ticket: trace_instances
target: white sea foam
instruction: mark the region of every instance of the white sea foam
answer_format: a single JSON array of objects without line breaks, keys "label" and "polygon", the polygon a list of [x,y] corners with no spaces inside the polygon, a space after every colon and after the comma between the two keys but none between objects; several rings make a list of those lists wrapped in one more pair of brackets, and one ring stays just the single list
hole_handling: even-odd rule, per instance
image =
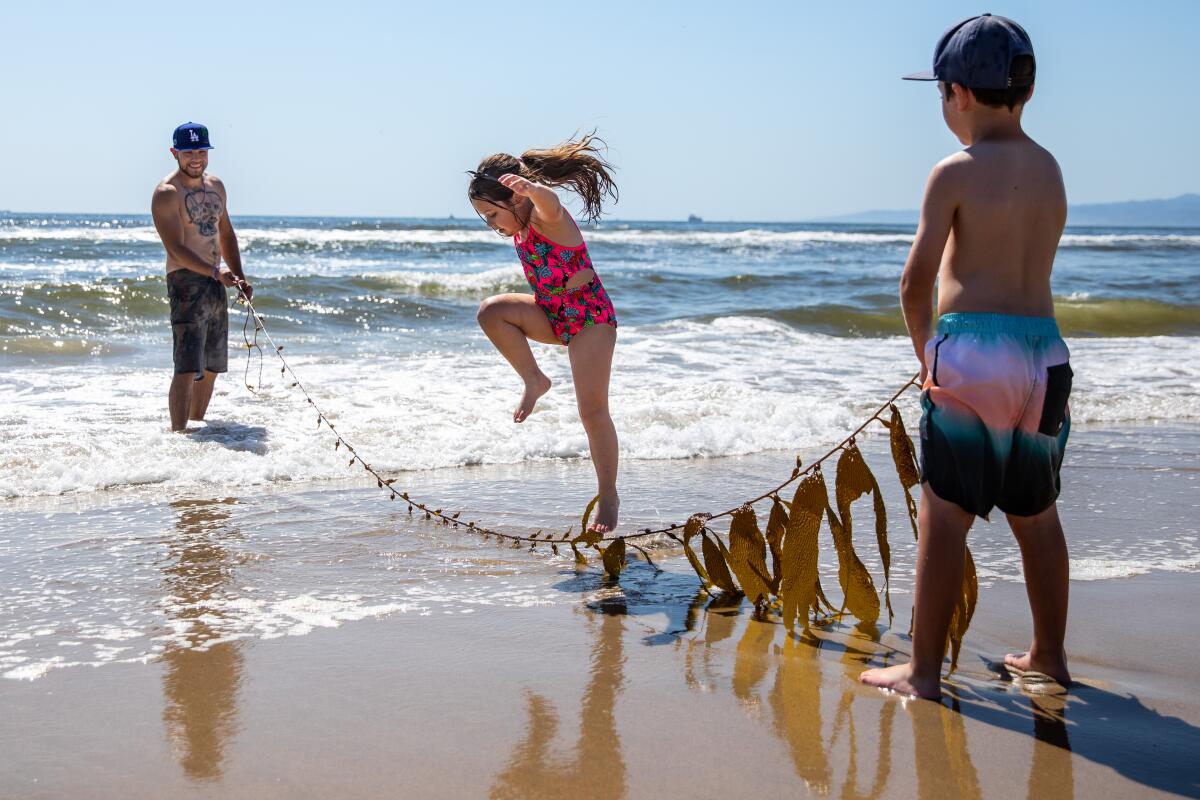
[{"label": "white sea foam", "polygon": [[1070,563],[1070,576],[1073,581],[1089,581],[1125,578],[1146,574],[1154,571],[1173,572],[1194,572],[1200,569],[1200,556],[1189,556],[1177,558],[1071,558]]},{"label": "white sea foam", "polygon": [[[238,241],[244,245],[286,246],[291,245],[324,246],[352,244],[407,244],[411,245],[494,244],[512,247],[509,241],[481,226],[477,229],[459,228],[437,229],[407,228],[403,229],[279,228],[238,227]],[[15,227],[0,227],[0,242],[81,241],[109,244],[160,243],[160,238],[153,227]]]},{"label": "white sea foam", "polygon": [[[644,229],[620,223],[608,223],[585,233],[589,241],[644,245],[703,246],[718,248],[756,247],[791,247],[818,244],[873,245],[907,245],[913,241],[912,233],[824,230],[774,230],[750,227],[734,231]],[[485,245],[510,246],[508,241],[481,226],[477,228],[324,228],[304,227],[266,228],[244,227],[238,229],[239,240],[247,245],[329,247],[344,245]],[[159,243],[159,238],[153,227],[55,227],[26,225],[0,227],[0,242],[85,241],[100,243]],[[1065,247],[1111,248],[1144,247],[1200,247],[1200,235],[1176,233],[1082,234],[1066,233],[1060,243]]]},{"label": "white sea foam", "polygon": [[880,233],[822,230],[783,231],[752,228],[736,231],[688,231],[621,229],[602,228],[588,232],[587,239],[595,241],[631,244],[682,246],[704,246],[718,248],[801,246],[818,244],[877,245],[906,245],[913,241],[912,235],[901,233]]},{"label": "white sea foam", "polygon": [[[209,485],[188,490],[105,492],[11,503],[0,520],[0,581],[5,587],[5,602],[0,608],[0,677],[33,681],[58,668],[163,660],[166,671],[180,665],[177,654],[211,652],[225,664],[245,642],[303,635],[368,619],[398,615],[422,616],[579,603],[598,582],[570,571],[570,556],[495,547],[419,520],[373,492],[340,485],[276,490],[245,485]],[[1138,439],[1088,439],[1075,449],[1064,511],[1073,553],[1072,578],[1097,581],[1157,571],[1200,572],[1200,547],[1195,527],[1158,512],[1145,516],[1155,527],[1130,525],[1142,516],[1136,507],[1149,484],[1156,502],[1187,521],[1197,476],[1175,468],[1180,456],[1152,450],[1170,448],[1170,439],[1143,431]],[[576,483],[589,472],[585,464],[569,470],[545,463],[521,469],[455,470],[409,477],[424,497],[437,497],[455,507],[466,500],[493,525],[568,524],[562,496],[585,496]],[[787,468],[791,457],[678,465],[674,478],[692,471],[701,480],[662,484],[663,465],[626,463],[624,489],[631,514],[654,513],[660,500],[670,516],[762,489],[762,465]],[[886,441],[865,443],[889,507],[892,533],[892,586],[898,593],[911,591],[915,550],[894,476],[875,461],[887,458]],[[971,544],[982,583],[1021,581],[1020,554],[998,514],[991,525],[976,525]],[[624,590],[636,594],[643,579],[681,608],[693,598],[697,584],[676,550],[656,558],[667,574],[651,578],[647,569],[623,578]],[[860,556],[874,576],[882,571],[869,526],[858,533]],[[1124,470],[1143,470],[1148,480],[1125,481],[1107,468],[1120,458]],[[836,575],[835,555],[825,546],[819,562],[822,575]],[[806,382],[829,402],[827,375]],[[768,338],[770,325],[755,323],[746,327]],[[1078,480],[1080,467],[1090,470],[1090,480]],[[217,470],[222,452],[206,462]],[[772,389],[774,378],[763,376],[763,387]]]},{"label": "white sea foam", "polygon": [[1063,235],[1060,244],[1064,246],[1091,247],[1098,248],[1113,247],[1127,248],[1133,246],[1156,247],[1164,246],[1185,247],[1200,247],[1200,235],[1192,234],[1074,234],[1068,233]]},{"label": "white sea foam", "polygon": [[[477,567],[478,541],[463,539],[453,559],[444,559],[445,537],[381,527],[375,502],[347,513],[328,506],[326,515],[341,514],[339,529],[323,534],[321,524],[304,523],[300,540],[290,512],[295,501],[284,495],[266,495],[247,511],[223,501],[183,501],[169,505],[126,498],[107,511],[90,510],[87,540],[68,534],[75,517],[69,510],[6,516],[0,535],[6,602],[0,609],[0,678],[34,681],[54,669],[167,659],[183,651],[202,653],[239,641],[299,636],[361,620],[403,614],[465,613],[480,606],[524,607],[577,601],[575,596],[552,588],[547,580],[559,566],[552,561],[520,559],[529,574],[517,576],[518,564],[508,566],[488,547],[483,568]],[[31,519],[45,524],[32,532]],[[8,535],[19,528],[19,539]],[[373,532],[364,540],[359,532]]]},{"label": "white sea foam", "polygon": [[[168,433],[165,413],[166,371],[123,366],[116,377],[106,363],[87,363],[69,367],[9,369],[0,379],[0,464],[6,474],[0,496],[58,494],[144,484],[239,486],[346,478],[346,460],[305,402],[268,360],[264,387],[256,397],[241,385],[243,364],[234,359],[212,402],[209,423],[187,436]],[[820,446],[836,440],[905,379],[913,364],[908,342],[902,338],[851,339],[798,332],[784,324],[758,318],[728,317],[714,321],[622,328],[611,390],[612,406],[625,460],[721,456]],[[538,357],[556,385],[526,425],[514,426],[509,420],[520,382],[480,335],[469,348],[404,356],[310,357],[289,346],[291,362],[342,433],[378,468],[394,471],[585,456],[588,446],[574,406],[568,361],[561,348],[537,347]],[[1072,412],[1076,424],[1200,419],[1200,340],[1190,336],[1142,339],[1087,339],[1071,342],[1076,373]]]},{"label": "white sea foam", "polygon": [[524,276],[518,266],[505,266],[476,272],[436,272],[427,270],[395,271],[371,273],[371,278],[383,282],[396,289],[420,290],[428,294],[460,294],[473,296],[504,291],[518,291],[527,286]]}]

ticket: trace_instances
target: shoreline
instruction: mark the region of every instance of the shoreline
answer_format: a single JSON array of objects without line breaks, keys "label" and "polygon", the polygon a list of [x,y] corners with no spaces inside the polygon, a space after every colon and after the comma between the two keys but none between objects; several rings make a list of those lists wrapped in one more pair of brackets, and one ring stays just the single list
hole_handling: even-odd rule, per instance
[{"label": "shoreline", "polygon": [[[892,551],[893,626],[860,631],[846,622],[814,630],[819,644],[787,635],[775,616],[756,619],[747,606],[703,594],[678,550],[651,550],[661,575],[636,558],[615,585],[605,579],[597,561],[576,573],[569,558],[497,546],[406,514],[363,481],[176,490],[169,486],[8,501],[0,538],[0,575],[10,599],[0,619],[0,767],[0,796],[390,797],[553,798],[580,792],[601,798],[866,793],[877,796],[976,797],[1026,790],[1033,796],[1200,796],[1200,714],[1191,662],[1200,619],[1186,612],[1200,568],[1197,532],[1200,425],[1080,426],[1068,448],[1061,508],[1071,550],[1095,579],[1072,581],[1068,647],[1077,685],[1066,696],[1036,694],[996,679],[984,663],[1027,646],[1030,625],[1016,546],[1001,519],[976,525],[969,541],[982,577],[979,606],[942,704],[900,700],[856,683],[860,670],[907,651],[907,623],[914,549],[885,435],[858,441],[883,491]],[[584,459],[411,472],[424,494],[508,530],[576,527],[595,478]],[[627,462],[622,470],[626,529],[682,521],[694,510],[719,510],[777,484],[792,469],[794,453],[776,451],[749,456]],[[855,546],[873,576],[881,575],[868,508],[856,506]],[[837,563],[823,528],[819,568],[827,591],[835,598]],[[1112,564],[1135,574],[1143,563],[1194,563],[1183,570],[1113,578]],[[805,464],[829,446],[803,449]]]},{"label": "shoreline", "polygon": [[[1026,783],[1033,796],[1197,796],[1200,777],[1193,755],[1200,744],[1200,707],[1193,693],[1180,693],[1200,620],[1186,615],[1171,648],[1147,626],[1156,657],[1142,662],[1144,651],[1109,614],[1110,607],[1178,605],[1193,590],[1190,576],[1143,576],[1126,581],[1073,585],[1072,662],[1079,684],[1064,696],[1029,693],[991,678],[979,665],[1020,633],[1011,618],[1025,611],[1019,586],[1001,585],[984,590],[958,675],[948,682],[942,704],[902,700],[854,682],[873,650],[904,647],[905,637],[886,633],[878,644],[846,626],[819,632],[820,648],[786,636],[776,620],[756,621],[747,607],[697,606],[682,577],[657,578],[640,564],[618,588],[594,573],[559,572],[556,587],[579,602],[539,608],[495,608],[484,614],[425,617],[397,615],[301,637],[216,643],[201,651],[175,650],[148,664],[56,672],[35,683],[0,681],[0,701],[8,711],[0,729],[0,782],[21,797],[167,795],[240,797],[405,796],[561,797],[588,785],[590,797],[718,796],[733,792],[824,792],[871,787],[875,796],[987,797]],[[896,617],[908,616],[902,599]]]}]

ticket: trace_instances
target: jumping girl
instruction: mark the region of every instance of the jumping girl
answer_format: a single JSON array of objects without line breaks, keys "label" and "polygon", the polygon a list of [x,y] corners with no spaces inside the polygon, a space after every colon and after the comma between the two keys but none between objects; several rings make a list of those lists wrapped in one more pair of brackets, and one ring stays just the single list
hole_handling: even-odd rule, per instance
[{"label": "jumping girl", "polygon": [[471,174],[468,197],[484,222],[501,236],[511,237],[534,296],[512,293],[490,297],[481,304],[477,318],[484,332],[524,381],[524,392],[512,418],[519,424],[529,417],[538,399],[552,387],[549,379],[537,365],[528,340],[567,346],[580,417],[586,432],[597,477],[599,499],[591,529],[605,534],[616,528],[620,501],[616,489],[619,444],[608,406],[608,390],[617,323],[614,308],[593,266],[580,230],[551,187],[567,187],[583,199],[585,220],[598,220],[605,196],[615,201],[618,193],[609,171],[612,167],[601,158],[593,135],[587,135],[549,149],[527,151],[518,158],[504,153],[487,156]]}]

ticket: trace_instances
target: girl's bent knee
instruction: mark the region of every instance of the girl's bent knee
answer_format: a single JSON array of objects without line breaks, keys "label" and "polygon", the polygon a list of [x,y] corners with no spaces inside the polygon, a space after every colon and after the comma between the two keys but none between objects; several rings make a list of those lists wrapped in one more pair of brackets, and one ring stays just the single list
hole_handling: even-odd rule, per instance
[{"label": "girl's bent knee", "polygon": [[479,306],[476,315],[476,319],[478,324],[483,327],[499,318],[500,314],[500,310],[497,306],[495,297],[490,297],[483,300]]}]

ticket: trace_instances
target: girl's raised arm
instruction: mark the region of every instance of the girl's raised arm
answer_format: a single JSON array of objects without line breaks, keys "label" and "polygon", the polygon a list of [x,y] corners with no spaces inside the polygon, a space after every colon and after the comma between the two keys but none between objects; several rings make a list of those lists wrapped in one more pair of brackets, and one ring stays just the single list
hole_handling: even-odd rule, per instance
[{"label": "girl's raised arm", "polygon": [[533,204],[535,214],[540,221],[551,224],[556,223],[560,220],[564,212],[561,201],[554,190],[544,185],[534,182],[515,174],[508,173],[500,176],[497,181],[517,195],[528,197]]}]

